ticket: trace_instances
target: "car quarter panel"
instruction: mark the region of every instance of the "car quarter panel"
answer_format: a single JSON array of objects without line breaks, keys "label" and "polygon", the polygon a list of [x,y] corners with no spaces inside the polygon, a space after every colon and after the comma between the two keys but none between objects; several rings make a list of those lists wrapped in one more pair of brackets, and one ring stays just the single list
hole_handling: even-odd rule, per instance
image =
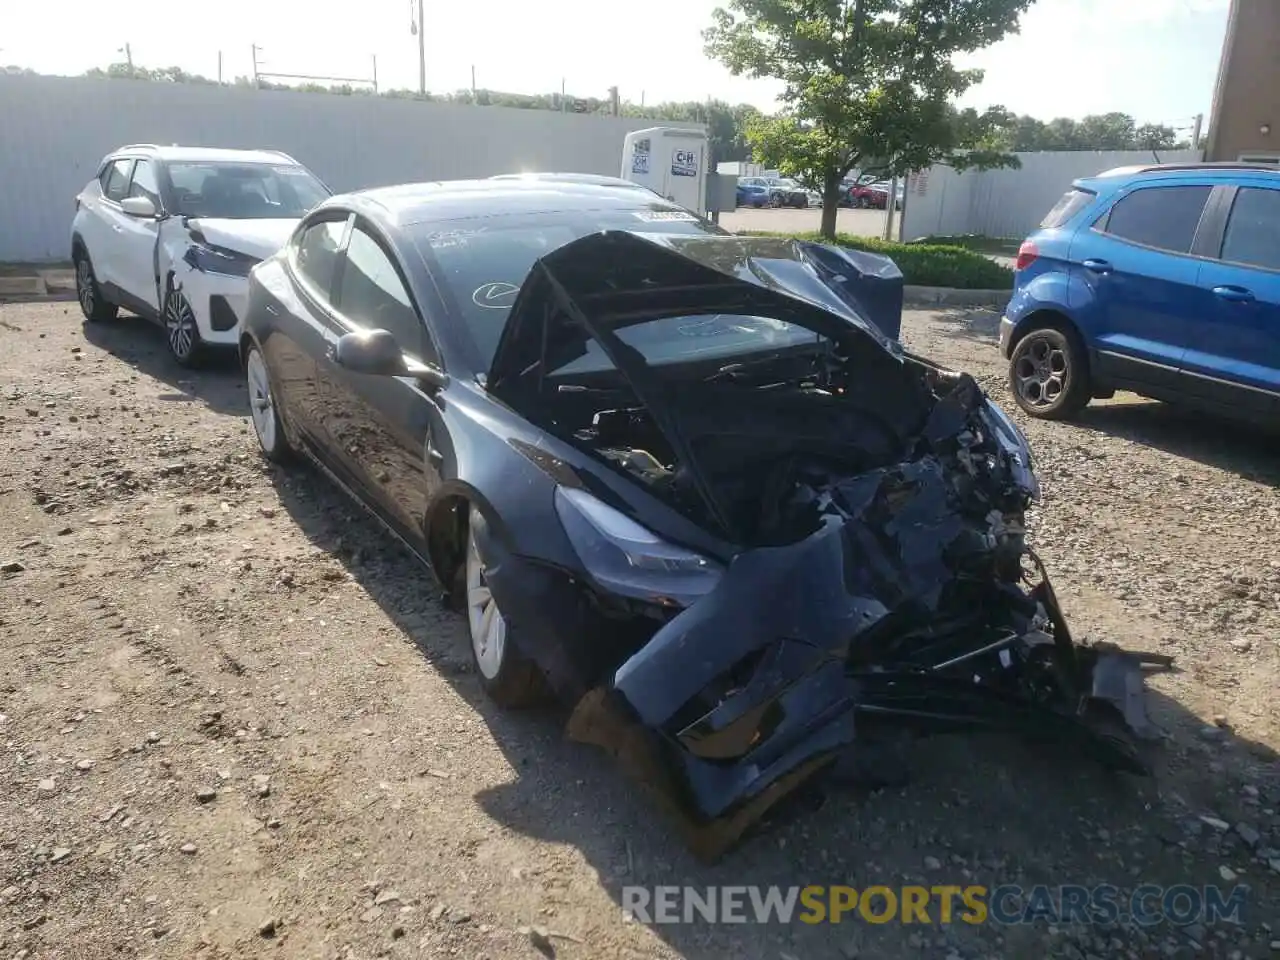
[{"label": "car quarter panel", "polygon": [[251,274],[248,304],[246,310],[245,332],[259,345],[274,380],[272,388],[277,398],[277,406],[291,439],[304,445],[324,461],[325,444],[320,423],[317,359],[327,351],[330,341],[313,302],[302,294],[290,276],[282,253],[259,264]]}]

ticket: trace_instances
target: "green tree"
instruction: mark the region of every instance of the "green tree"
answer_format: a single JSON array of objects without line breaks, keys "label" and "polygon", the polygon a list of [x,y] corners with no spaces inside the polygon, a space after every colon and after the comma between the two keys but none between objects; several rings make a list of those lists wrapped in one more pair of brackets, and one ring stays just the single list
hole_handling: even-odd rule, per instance
[{"label": "green tree", "polygon": [[707,54],[725,64],[733,74],[780,79],[784,84],[782,114],[771,119],[757,118],[748,124],[747,136],[758,159],[823,186],[822,234],[834,238],[839,185],[845,174],[868,158],[882,158],[887,172],[900,173],[941,160],[959,166],[1017,162],[993,149],[997,114],[954,110],[951,101],[981,79],[981,72],[956,68],[953,57],[988,46],[1017,29],[1018,18],[1033,0],[729,0],[728,8],[716,8],[713,25],[704,32]]}]

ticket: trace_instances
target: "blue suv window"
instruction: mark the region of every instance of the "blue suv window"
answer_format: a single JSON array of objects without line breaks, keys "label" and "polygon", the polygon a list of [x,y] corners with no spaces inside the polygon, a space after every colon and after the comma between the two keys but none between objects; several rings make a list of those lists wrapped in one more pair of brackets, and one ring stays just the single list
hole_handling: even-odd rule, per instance
[{"label": "blue suv window", "polygon": [[1140,188],[1120,199],[1099,227],[1106,233],[1141,245],[1183,254],[1190,250],[1211,187],[1206,185],[1171,185]]},{"label": "blue suv window", "polygon": [[1062,226],[1095,199],[1095,194],[1075,188],[1072,188],[1065,193],[1040,223],[1040,227],[1046,229]]},{"label": "blue suv window", "polygon": [[1224,237],[1220,259],[1226,261],[1280,271],[1280,190],[1243,187],[1237,191]]}]

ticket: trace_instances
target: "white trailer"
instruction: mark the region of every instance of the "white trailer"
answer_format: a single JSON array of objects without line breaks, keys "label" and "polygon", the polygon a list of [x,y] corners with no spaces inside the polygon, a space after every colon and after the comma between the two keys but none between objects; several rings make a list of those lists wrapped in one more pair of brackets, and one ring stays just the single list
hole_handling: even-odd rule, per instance
[{"label": "white trailer", "polygon": [[706,181],[709,152],[706,134],[702,130],[668,127],[652,127],[627,134],[624,141],[621,177],[644,186],[689,210],[701,213],[706,212]]}]

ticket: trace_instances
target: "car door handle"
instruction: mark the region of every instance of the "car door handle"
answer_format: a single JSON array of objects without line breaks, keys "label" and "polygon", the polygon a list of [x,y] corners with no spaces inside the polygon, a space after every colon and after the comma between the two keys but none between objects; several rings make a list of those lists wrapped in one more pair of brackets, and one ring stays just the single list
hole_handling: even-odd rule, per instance
[{"label": "car door handle", "polygon": [[1221,285],[1213,288],[1213,293],[1221,299],[1231,302],[1251,302],[1255,300],[1255,295],[1249,290],[1242,287],[1231,285]]},{"label": "car door handle", "polygon": [[1106,274],[1111,272],[1113,268],[1111,264],[1107,261],[1098,259],[1086,259],[1081,263],[1085,268],[1093,272],[1100,274]]}]

